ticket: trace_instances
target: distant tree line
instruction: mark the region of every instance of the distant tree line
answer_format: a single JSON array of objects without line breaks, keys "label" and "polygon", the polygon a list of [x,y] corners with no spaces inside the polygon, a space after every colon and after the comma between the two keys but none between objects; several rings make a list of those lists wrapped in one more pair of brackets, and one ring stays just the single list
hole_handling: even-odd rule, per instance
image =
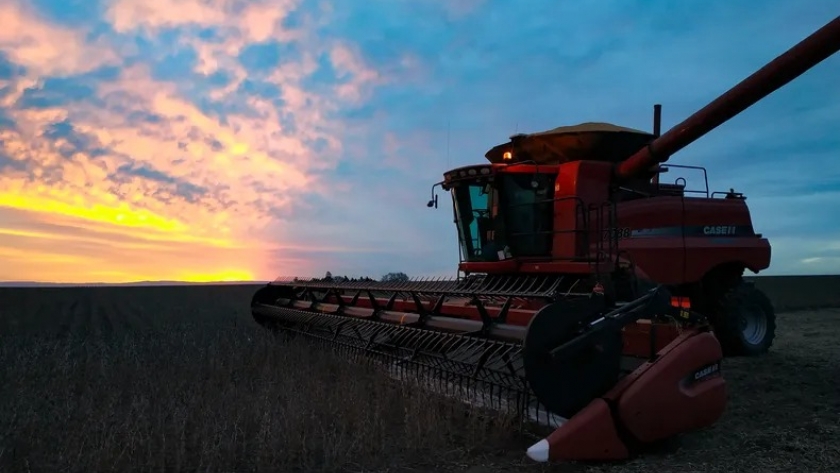
[{"label": "distant tree line", "polygon": [[[346,276],[335,276],[328,270],[323,278],[314,278],[315,281],[332,282],[372,282],[377,280],[369,277],[359,277],[349,278]],[[389,272],[381,277],[378,281],[385,282],[405,282],[409,281],[409,276],[403,272]]]}]

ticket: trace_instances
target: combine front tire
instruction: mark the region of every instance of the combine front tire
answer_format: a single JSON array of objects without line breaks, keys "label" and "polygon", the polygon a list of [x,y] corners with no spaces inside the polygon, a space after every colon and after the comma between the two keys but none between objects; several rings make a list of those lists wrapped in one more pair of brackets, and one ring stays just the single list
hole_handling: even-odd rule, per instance
[{"label": "combine front tire", "polygon": [[767,352],[772,345],[776,329],[776,321],[775,312],[771,302],[768,297],[751,283],[742,281],[723,296],[721,311],[715,322],[714,332],[720,342],[726,356],[756,356]]}]

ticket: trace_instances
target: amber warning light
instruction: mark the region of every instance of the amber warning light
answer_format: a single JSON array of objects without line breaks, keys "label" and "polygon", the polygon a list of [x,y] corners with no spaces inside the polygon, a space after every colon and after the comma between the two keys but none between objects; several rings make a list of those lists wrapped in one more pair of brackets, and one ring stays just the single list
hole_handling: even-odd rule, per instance
[{"label": "amber warning light", "polygon": [[511,160],[512,158],[512,152],[508,151],[505,151],[503,155],[503,160]]}]

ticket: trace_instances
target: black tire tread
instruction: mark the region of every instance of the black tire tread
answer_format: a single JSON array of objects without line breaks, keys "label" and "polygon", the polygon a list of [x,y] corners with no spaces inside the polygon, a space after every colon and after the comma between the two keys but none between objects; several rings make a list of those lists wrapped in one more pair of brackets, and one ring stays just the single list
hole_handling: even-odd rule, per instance
[{"label": "black tire tread", "polygon": [[[742,281],[724,294],[721,301],[722,312],[714,324],[714,332],[722,346],[725,356],[756,356],[766,353],[772,346],[776,331],[776,315],[771,301],[762,291],[749,282]],[[738,319],[734,316],[743,306],[752,304],[759,304],[767,317],[767,333],[763,342],[758,345],[752,345],[745,342],[738,324]]]}]

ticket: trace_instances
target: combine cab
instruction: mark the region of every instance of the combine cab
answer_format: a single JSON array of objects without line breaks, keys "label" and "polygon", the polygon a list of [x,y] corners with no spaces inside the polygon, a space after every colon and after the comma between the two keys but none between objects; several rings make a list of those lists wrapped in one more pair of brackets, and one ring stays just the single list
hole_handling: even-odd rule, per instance
[{"label": "combine cab", "polygon": [[[433,188],[429,207],[438,207],[437,186],[451,193],[460,247],[459,277],[453,280],[398,283],[279,279],[259,290],[252,299],[252,314],[260,324],[368,355],[394,375],[483,407],[515,411],[527,420],[557,428],[527,451],[535,461],[625,459],[639,446],[715,423],[724,411],[727,394],[719,366],[724,355],[760,355],[771,347],[775,330],[774,310],[766,296],[741,278],[746,269],[756,273],[770,266],[771,249],[768,240],[754,230],[744,195],[734,192],[709,192],[704,168],[663,164],[670,156],[840,50],[840,16],[664,134],[659,133],[660,106],[654,108],[654,130],[650,133],[603,123],[589,123],[514,137],[486,152],[487,163],[452,169]],[[704,187],[692,190],[681,177],[665,185],[662,174],[686,169],[703,174]]]}]

